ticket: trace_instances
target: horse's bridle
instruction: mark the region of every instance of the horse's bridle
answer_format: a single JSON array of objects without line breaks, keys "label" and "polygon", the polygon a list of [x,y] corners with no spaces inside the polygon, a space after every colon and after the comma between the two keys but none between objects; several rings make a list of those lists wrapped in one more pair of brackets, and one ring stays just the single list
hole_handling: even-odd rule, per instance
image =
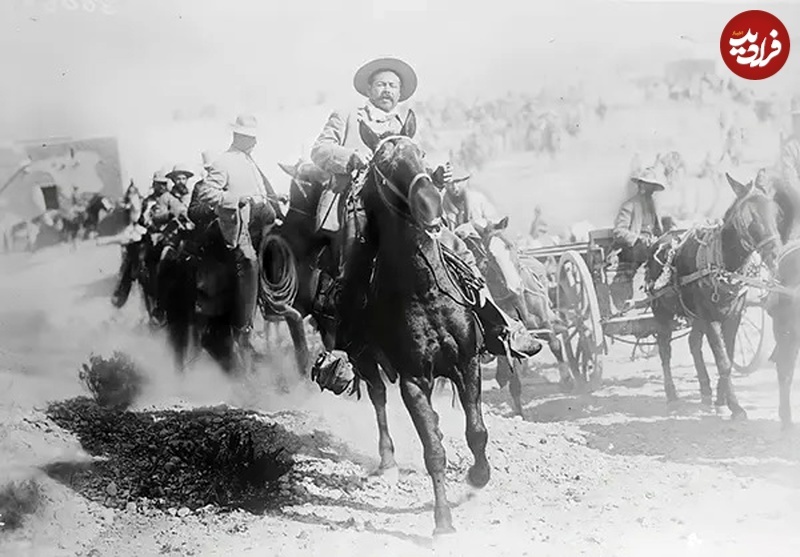
[{"label": "horse's bridle", "polygon": [[[382,147],[391,141],[400,139],[415,143],[408,136],[393,134],[381,139],[373,151],[374,155],[370,164],[372,170],[377,180],[381,183],[377,189],[380,197],[387,208],[413,226],[424,231],[431,236],[438,237],[443,225],[441,216],[437,217],[432,225],[422,225],[414,219],[411,213],[411,203],[407,194],[403,193],[380,169],[375,161],[377,155]],[[422,179],[433,180],[427,172],[419,172],[412,179],[408,186],[408,192]],[[389,199],[386,193],[386,188],[390,191],[406,206],[406,210],[401,209]]]},{"label": "horse's bridle", "polygon": [[[761,255],[761,250],[772,244],[780,244],[780,236],[777,232],[766,237],[759,242],[755,242],[751,237],[748,227],[742,223],[742,219],[740,215],[734,214],[731,219],[731,224],[739,233],[741,239],[742,247],[749,252],[757,252]],[[751,187],[750,191],[743,197],[738,200],[737,205],[740,205],[750,198],[755,196],[760,190],[755,187]]]}]

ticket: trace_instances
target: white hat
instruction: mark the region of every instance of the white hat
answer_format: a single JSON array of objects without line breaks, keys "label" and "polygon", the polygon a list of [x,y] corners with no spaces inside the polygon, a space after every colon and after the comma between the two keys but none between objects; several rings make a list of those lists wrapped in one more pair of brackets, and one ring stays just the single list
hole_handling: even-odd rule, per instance
[{"label": "white hat", "polygon": [[247,114],[240,114],[231,126],[234,133],[251,137],[257,137],[258,129],[258,123],[255,116]]}]

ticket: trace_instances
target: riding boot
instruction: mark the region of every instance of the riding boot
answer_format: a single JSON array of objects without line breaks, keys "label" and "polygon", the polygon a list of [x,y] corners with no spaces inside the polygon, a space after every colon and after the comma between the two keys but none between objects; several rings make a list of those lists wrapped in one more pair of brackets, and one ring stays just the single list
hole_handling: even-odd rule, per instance
[{"label": "riding boot", "polygon": [[248,257],[238,248],[235,255],[236,271],[236,279],[235,300],[233,316],[233,327],[238,330],[244,330],[252,326],[252,320],[256,309],[258,296],[258,261]]},{"label": "riding boot", "polygon": [[507,315],[498,307],[489,294],[488,289],[484,288],[479,293],[479,299],[475,311],[484,328],[485,336],[485,345],[488,352],[498,356],[513,356],[523,358],[534,356],[542,349],[542,344],[527,330],[523,324]]},{"label": "riding boot", "polygon": [[123,247],[122,252],[122,260],[117,284],[112,295],[112,303],[115,307],[120,308],[125,304],[129,296],[133,281],[134,267],[137,256],[136,252],[137,244],[132,243]]}]

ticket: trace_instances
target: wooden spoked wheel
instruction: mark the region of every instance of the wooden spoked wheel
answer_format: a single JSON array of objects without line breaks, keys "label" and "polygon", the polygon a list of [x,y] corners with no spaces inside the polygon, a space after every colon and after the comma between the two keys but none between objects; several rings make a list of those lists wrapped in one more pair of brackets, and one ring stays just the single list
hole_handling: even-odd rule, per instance
[{"label": "wooden spoked wheel", "polygon": [[559,262],[557,274],[557,293],[556,308],[566,329],[562,334],[563,348],[573,376],[578,383],[592,390],[598,387],[602,380],[602,365],[603,335],[598,301],[591,275],[583,258],[576,251],[567,251],[562,256]]}]

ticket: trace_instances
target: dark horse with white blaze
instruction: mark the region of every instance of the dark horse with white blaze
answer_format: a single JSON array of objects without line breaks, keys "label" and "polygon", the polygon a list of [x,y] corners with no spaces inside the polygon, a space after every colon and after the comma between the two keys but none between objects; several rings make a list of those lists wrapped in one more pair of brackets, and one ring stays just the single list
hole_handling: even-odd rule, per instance
[{"label": "dark horse with white blaze", "polygon": [[437,415],[430,402],[435,377],[450,378],[458,392],[466,417],[466,440],[475,458],[467,478],[473,486],[484,487],[490,479],[490,468],[485,452],[488,436],[481,410],[481,377],[478,354],[481,341],[478,328],[470,306],[447,265],[442,245],[436,236],[442,225],[441,197],[426,169],[422,151],[412,140],[416,130],[416,117],[411,111],[399,134],[380,137],[364,124],[360,124],[361,139],[374,153],[361,191],[366,217],[363,241],[356,244],[348,261],[347,279],[342,286],[339,308],[342,313],[337,335],[344,345],[359,377],[366,382],[377,417],[382,470],[396,467],[393,442],[389,434],[386,411],[386,388],[378,369],[378,362],[392,383],[399,379],[402,398],[423,444],[426,468],[433,482],[435,534],[454,532],[445,484],[446,457]]},{"label": "dark horse with white blaze", "polygon": [[[772,199],[752,184],[746,186],[725,175],[737,198],[725,214],[721,225],[702,231],[691,231],[681,238],[674,254],[671,282],[654,293],[651,306],[659,328],[657,338],[667,400],[671,402],[678,399],[671,372],[671,340],[673,319],[677,314],[691,320],[689,344],[697,373],[703,402],[710,405],[712,397],[710,381],[702,353],[702,341],[704,336],[708,339],[718,370],[717,396],[715,404],[719,406],[727,405],[735,418],[746,418],[746,413],[735,396],[731,379],[732,357],[735,338],[745,303],[744,290],[734,274],[741,270],[754,252],[758,252],[764,262],[773,270],[781,241],[778,233],[776,206]],[[660,276],[665,263],[662,258],[657,257],[672,239],[668,234],[655,245],[653,257],[647,263],[647,281],[649,285]]]},{"label": "dark horse with white blaze", "polygon": [[[571,390],[574,382],[563,356],[562,345],[558,335],[559,322],[551,307],[547,289],[531,270],[521,264],[516,256],[516,251],[511,243],[499,234],[508,227],[508,216],[495,223],[489,223],[485,229],[479,229],[475,226],[462,226],[456,229],[456,234],[463,239],[475,257],[477,265],[485,277],[491,295],[504,312],[510,315],[517,315],[529,330],[536,330],[539,336],[547,340],[550,349],[557,361],[560,375],[560,385],[563,391]],[[498,357],[497,372],[497,380],[502,388],[508,382],[515,413],[522,416],[521,385],[519,374],[523,364],[519,362],[511,363],[507,357]],[[504,250],[519,274],[523,284],[523,292],[521,296],[509,289],[500,266],[494,254],[499,250]]]}]

